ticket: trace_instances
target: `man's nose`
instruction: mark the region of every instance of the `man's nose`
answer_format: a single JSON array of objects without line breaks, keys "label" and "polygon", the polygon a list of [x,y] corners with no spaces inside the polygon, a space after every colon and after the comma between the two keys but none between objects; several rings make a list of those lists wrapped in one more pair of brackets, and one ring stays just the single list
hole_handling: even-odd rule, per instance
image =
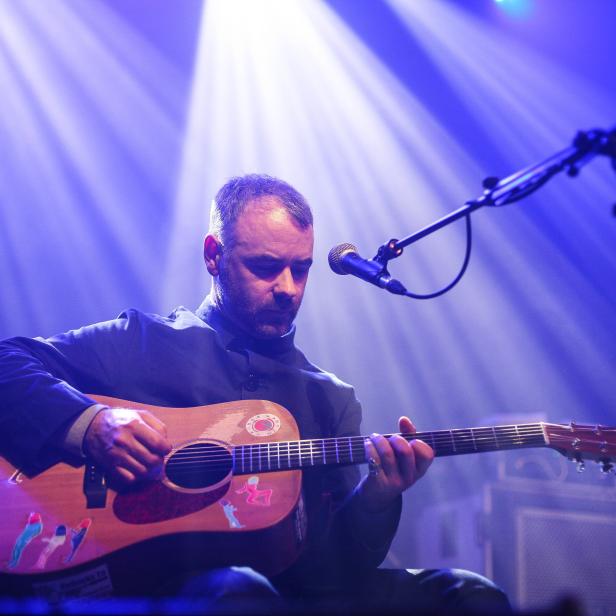
[{"label": "man's nose", "polygon": [[286,268],[281,271],[279,276],[277,277],[274,289],[274,294],[283,295],[293,298],[296,294],[297,290],[294,278],[290,268]]}]

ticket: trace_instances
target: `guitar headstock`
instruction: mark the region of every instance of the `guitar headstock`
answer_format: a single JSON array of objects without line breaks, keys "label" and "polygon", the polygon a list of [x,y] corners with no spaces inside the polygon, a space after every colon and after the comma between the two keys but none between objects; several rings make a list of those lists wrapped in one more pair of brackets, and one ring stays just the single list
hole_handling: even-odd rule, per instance
[{"label": "guitar headstock", "polygon": [[593,460],[601,465],[601,470],[606,473],[614,469],[616,461],[616,428],[597,425],[582,425],[572,422],[568,424],[560,424],[542,423],[548,446],[558,451],[578,464],[578,470],[583,470],[585,461]]}]

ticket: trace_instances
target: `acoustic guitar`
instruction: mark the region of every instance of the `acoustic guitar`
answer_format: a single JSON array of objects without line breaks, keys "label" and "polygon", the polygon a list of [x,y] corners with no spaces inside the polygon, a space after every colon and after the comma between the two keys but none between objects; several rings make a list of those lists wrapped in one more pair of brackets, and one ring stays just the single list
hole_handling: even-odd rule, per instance
[{"label": "acoustic guitar", "polygon": [[[300,440],[296,423],[288,411],[274,402],[249,400],[189,408],[160,407],[94,395],[93,399],[110,406],[149,410],[166,424],[173,449],[165,458],[161,476],[124,491],[115,491],[95,465],[75,467],[62,462],[31,478],[0,457],[0,582],[6,587],[62,592],[84,584],[130,588],[135,592],[162,583],[159,564],[172,571],[244,564],[271,575],[284,570],[297,558],[304,539],[306,523],[301,496],[301,469],[367,463],[363,436]],[[612,469],[616,454],[616,427],[528,423],[522,424],[403,434],[406,439],[424,439],[441,456],[533,447],[549,447],[582,464],[584,460],[595,460],[606,472]]]}]

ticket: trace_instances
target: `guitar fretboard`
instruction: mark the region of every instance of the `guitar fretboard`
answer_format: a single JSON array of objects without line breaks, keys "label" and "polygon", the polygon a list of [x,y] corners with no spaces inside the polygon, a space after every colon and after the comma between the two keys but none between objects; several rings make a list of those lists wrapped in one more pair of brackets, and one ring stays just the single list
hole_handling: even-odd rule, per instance
[{"label": "guitar fretboard", "polygon": [[[360,464],[367,462],[364,436],[345,437],[264,443],[236,446],[232,449],[234,474],[247,474],[288,470],[297,470],[320,466]],[[530,447],[541,447],[547,445],[541,423],[513,425],[447,430],[409,434],[401,434],[406,440],[421,439],[432,447],[437,457]]]}]

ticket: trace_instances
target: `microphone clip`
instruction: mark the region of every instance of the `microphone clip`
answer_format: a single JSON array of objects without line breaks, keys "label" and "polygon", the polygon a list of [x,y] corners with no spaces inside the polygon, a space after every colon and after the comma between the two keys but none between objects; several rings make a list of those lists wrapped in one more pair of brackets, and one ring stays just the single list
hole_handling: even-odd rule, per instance
[{"label": "microphone clip", "polygon": [[388,274],[386,267],[389,261],[400,256],[403,252],[403,248],[397,246],[398,240],[396,239],[390,239],[387,243],[380,246],[373,260],[383,265],[384,267],[383,273]]}]

